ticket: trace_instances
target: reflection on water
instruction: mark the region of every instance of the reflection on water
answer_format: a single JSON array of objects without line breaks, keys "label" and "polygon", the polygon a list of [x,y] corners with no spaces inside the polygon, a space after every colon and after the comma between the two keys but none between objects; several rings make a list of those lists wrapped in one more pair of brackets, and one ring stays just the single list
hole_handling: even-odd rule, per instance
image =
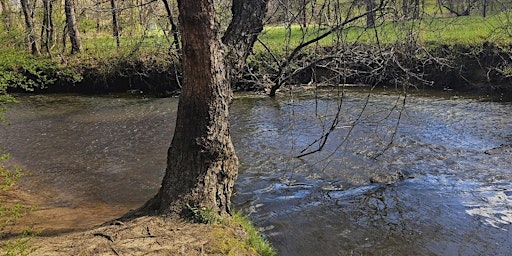
[{"label": "reflection on water", "polygon": [[[249,214],[282,255],[345,255],[356,254],[399,255],[508,255],[512,248],[512,158],[509,153],[485,154],[485,150],[512,143],[512,105],[467,99],[431,96],[409,97],[404,108],[402,96],[384,93],[371,95],[361,92],[349,92],[340,102],[336,92],[324,91],[316,95],[305,93],[273,99],[261,96],[239,94],[232,106],[232,130],[234,143],[242,165],[236,187],[235,204]],[[8,115],[11,125],[2,127],[0,143],[12,156],[12,160],[33,172],[24,186],[41,192],[54,207],[78,208],[96,203],[112,205],[119,213],[119,207],[127,210],[141,204],[156,192],[163,174],[166,151],[171,139],[177,99],[45,95],[21,97],[21,103],[12,107]],[[321,152],[296,159],[307,146],[312,151],[322,143],[321,135],[328,132],[329,137]],[[398,172],[404,175],[405,180],[389,179],[377,184],[369,182],[374,176],[395,177]],[[341,115],[336,116],[336,109],[341,109]]]}]

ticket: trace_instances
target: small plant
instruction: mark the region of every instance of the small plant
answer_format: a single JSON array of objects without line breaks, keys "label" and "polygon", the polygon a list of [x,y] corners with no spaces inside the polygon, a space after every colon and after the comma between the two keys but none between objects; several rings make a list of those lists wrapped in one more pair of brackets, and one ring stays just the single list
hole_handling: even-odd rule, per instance
[{"label": "small plant", "polygon": [[503,65],[502,65],[501,69],[499,66],[496,70],[502,75],[506,77],[512,77],[512,66],[506,65],[507,64]]},{"label": "small plant", "polygon": [[25,229],[22,233],[19,238],[13,241],[10,241],[3,245],[5,250],[4,252],[4,256],[25,256],[29,255],[37,249],[29,244],[31,240],[36,234],[32,233],[29,229]]},{"label": "small plant", "polygon": [[[36,249],[31,247],[29,243],[32,237],[36,235],[29,229],[25,229],[19,236],[18,238],[0,245],[3,255],[8,256],[28,255]],[[33,210],[19,203],[11,205],[0,203],[0,237],[2,237],[4,231],[7,226],[12,225],[18,220]],[[23,175],[19,168],[15,168],[12,171],[3,164],[8,158],[9,154],[0,154],[0,192],[4,192],[10,190]]]},{"label": "small plant", "polygon": [[260,234],[256,228],[249,219],[240,212],[236,212],[233,217],[236,222],[246,231],[248,236],[247,241],[248,245],[256,250],[259,255],[266,256],[273,256],[277,254],[276,250],[272,247],[270,243]]},{"label": "small plant", "polygon": [[[0,190],[5,191],[11,188],[16,182],[16,181],[20,179],[23,175],[20,169],[21,168],[15,168],[14,171],[9,170],[2,165],[0,164]],[[0,163],[6,160],[10,156],[7,154],[1,154],[0,157]]]},{"label": "small plant", "polygon": [[190,212],[189,220],[193,223],[212,224],[217,223],[221,223],[222,219],[220,215],[210,208],[200,208],[194,207],[188,204],[187,203],[187,207]]}]

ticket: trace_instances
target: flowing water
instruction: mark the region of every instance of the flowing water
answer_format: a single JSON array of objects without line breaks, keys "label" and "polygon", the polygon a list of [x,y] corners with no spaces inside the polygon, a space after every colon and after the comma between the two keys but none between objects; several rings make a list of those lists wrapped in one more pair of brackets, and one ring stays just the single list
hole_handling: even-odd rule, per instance
[{"label": "flowing water", "polygon": [[[239,93],[232,105],[232,136],[241,164],[234,199],[235,207],[246,212],[282,255],[509,255],[512,250],[512,150],[508,145],[512,145],[512,104],[491,102],[447,95],[421,95],[405,97],[389,93],[345,92],[342,100],[337,90],[303,92],[274,98]],[[7,117],[10,123],[1,127],[0,145],[11,155],[10,161],[32,172],[22,185],[25,190],[36,191],[45,201],[45,208],[77,209],[69,212],[67,225],[79,226],[88,220],[99,223],[140,205],[157,191],[164,170],[166,150],[171,140],[178,99],[107,96],[36,95],[20,97],[20,103],[10,107]],[[295,156],[317,150],[321,144],[323,150],[300,158]],[[98,210],[100,204],[102,216],[90,213]]]}]

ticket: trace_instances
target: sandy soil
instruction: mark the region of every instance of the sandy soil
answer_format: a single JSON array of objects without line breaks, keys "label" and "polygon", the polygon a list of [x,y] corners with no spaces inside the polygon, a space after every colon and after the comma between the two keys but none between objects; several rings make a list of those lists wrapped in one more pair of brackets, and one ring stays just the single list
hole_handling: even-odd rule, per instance
[{"label": "sandy soil", "polygon": [[161,217],[142,217],[126,222],[117,222],[85,231],[50,237],[36,237],[32,242],[32,246],[37,249],[30,255],[258,255],[244,246],[237,246],[245,235],[244,231],[240,228],[227,225],[217,225],[192,224],[178,220],[168,219]]},{"label": "sandy soil", "polygon": [[[38,236],[30,239],[29,245],[31,249],[36,249],[30,255],[38,256],[49,255],[258,255],[245,242],[246,232],[230,219],[225,219],[222,224],[193,224],[182,220],[155,216],[146,216],[127,221],[108,221],[125,213],[126,209],[113,209],[105,205],[82,205],[78,208],[55,207],[45,206],[37,196],[16,189],[12,191],[0,193],[0,200],[5,204],[19,203],[35,206],[35,210],[2,231],[4,239],[0,240],[0,244],[12,241],[16,236],[11,234],[17,234],[25,227],[32,227],[33,230],[41,232]],[[4,254],[0,246],[0,255]]]}]

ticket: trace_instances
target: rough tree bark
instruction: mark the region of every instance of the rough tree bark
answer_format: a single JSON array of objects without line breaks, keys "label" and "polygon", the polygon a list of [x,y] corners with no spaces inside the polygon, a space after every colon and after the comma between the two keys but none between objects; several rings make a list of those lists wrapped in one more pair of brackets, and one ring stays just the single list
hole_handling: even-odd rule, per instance
[{"label": "rough tree bark", "polygon": [[219,39],[214,17],[215,13],[213,0],[200,0],[196,1],[180,0],[178,4],[180,16],[183,58],[183,86],[179,102],[176,125],[173,139],[169,149],[166,172],[159,193],[145,205],[142,210],[149,211],[154,213],[183,216],[190,214],[190,208],[205,209],[210,209],[222,214],[230,214],[230,202],[234,183],[238,170],[238,161],[230,138],[228,117],[229,105],[232,95],[226,75],[223,57],[222,45]]},{"label": "rough tree bark", "polygon": [[68,34],[70,39],[71,45],[71,54],[79,53],[81,50],[81,42],[78,28],[76,18],[75,8],[75,4],[74,0],[65,0],[65,9],[66,21],[66,25],[68,28]]},{"label": "rough tree bark", "polygon": [[29,44],[31,49],[31,53],[34,55],[40,55],[40,52],[37,46],[37,42],[36,37],[34,33],[34,29],[33,16],[34,15],[33,10],[29,2],[29,0],[20,0],[21,5],[23,14],[25,19],[25,23],[27,34]]},{"label": "rough tree bark", "polygon": [[241,77],[246,63],[246,59],[252,51],[253,46],[256,41],[258,36],[263,29],[263,19],[266,17],[268,0],[233,0],[232,9],[232,19],[222,39],[222,41],[227,48],[227,54],[226,58],[230,73],[229,75],[231,84],[234,85]]}]

